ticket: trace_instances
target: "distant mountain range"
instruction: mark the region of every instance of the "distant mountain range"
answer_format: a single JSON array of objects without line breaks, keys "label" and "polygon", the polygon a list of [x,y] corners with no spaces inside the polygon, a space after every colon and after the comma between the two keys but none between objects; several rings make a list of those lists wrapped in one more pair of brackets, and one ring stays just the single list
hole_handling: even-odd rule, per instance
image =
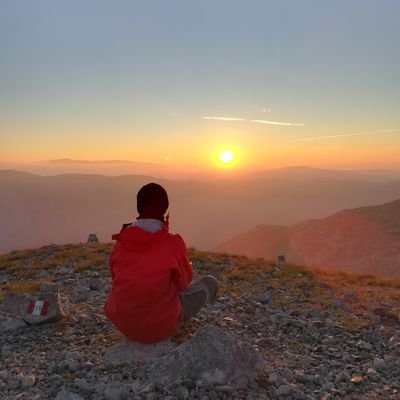
[{"label": "distant mountain range", "polygon": [[324,218],[333,213],[344,209],[380,204],[400,198],[400,181],[381,182],[361,180],[321,178],[309,179],[254,179],[199,181],[169,180],[140,175],[108,176],[92,174],[71,174],[44,176],[9,170],[0,171],[0,252],[55,243],[72,243],[86,240],[89,233],[97,233],[101,241],[110,241],[111,235],[119,230],[122,223],[132,221],[136,216],[136,194],[142,185],[152,181],[162,184],[169,192],[171,230],[182,234],[188,245],[204,250],[212,248],[233,236],[264,222],[276,225],[291,225],[310,218]]},{"label": "distant mountain range", "polygon": [[299,181],[321,179],[354,180],[358,181],[385,182],[400,180],[400,171],[379,169],[359,170],[341,170],[314,168],[303,166],[292,166],[272,169],[252,170],[238,168],[234,170],[206,169],[192,169],[175,167],[168,159],[158,163],[141,162],[128,160],[94,160],[63,158],[27,163],[10,163],[0,161],[0,170],[15,170],[42,175],[55,175],[75,173],[86,174],[100,174],[108,176],[133,175],[146,175],[165,179],[206,181],[213,180],[234,180],[239,179],[243,180],[256,179],[286,179]]},{"label": "distant mountain range", "polygon": [[252,229],[236,236],[218,246],[213,250],[235,254],[241,254],[253,257],[262,257],[268,259],[275,259],[279,255],[284,255],[286,261],[303,266],[386,275],[400,276],[400,200],[381,205],[341,211],[323,219],[304,221],[290,226],[272,225],[259,225]]},{"label": "distant mountain range", "polygon": [[340,170],[326,169],[312,168],[304,166],[292,166],[282,168],[257,171],[248,175],[255,179],[280,179],[301,180],[324,179],[353,180],[384,182],[394,181],[400,179],[400,171],[385,170],[379,169],[357,170]]}]

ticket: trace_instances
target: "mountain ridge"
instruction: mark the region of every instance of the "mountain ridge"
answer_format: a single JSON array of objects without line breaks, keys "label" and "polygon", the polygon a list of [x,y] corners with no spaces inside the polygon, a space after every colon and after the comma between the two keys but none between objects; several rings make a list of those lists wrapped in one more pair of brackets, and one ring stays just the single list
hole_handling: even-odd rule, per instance
[{"label": "mountain ridge", "polygon": [[322,219],[309,219],[296,224],[278,227],[262,224],[227,241],[215,247],[214,250],[243,255],[273,259],[280,254],[284,254],[289,262],[314,268],[325,268],[358,272],[400,276],[400,199],[380,205],[343,210]]}]

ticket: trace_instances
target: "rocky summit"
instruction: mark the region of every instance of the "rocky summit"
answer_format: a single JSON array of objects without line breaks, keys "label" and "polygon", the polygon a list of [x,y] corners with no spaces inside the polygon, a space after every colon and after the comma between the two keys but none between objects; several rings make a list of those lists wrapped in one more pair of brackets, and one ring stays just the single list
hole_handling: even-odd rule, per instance
[{"label": "rocky summit", "polygon": [[104,316],[103,307],[110,285],[108,261],[111,244],[90,243],[81,245],[48,246],[32,250],[11,252],[0,257],[0,398],[6,400],[17,399],[42,400],[117,400],[196,399],[200,400],[237,399],[325,399],[400,399],[400,281],[365,275],[311,271],[292,265],[278,266],[266,261],[222,254],[203,253],[191,250],[190,254],[196,275],[213,274],[219,280],[221,287],[217,300],[167,341],[154,345],[143,345],[129,341],[119,334]]}]

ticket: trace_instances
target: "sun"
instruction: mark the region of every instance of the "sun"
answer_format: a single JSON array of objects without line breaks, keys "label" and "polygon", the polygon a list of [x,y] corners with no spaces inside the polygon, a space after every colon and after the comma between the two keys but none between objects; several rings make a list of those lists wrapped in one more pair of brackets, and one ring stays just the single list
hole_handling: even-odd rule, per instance
[{"label": "sun", "polygon": [[219,160],[224,164],[229,164],[233,162],[235,158],[235,155],[233,151],[232,150],[224,149],[226,150],[222,150],[219,154]]}]

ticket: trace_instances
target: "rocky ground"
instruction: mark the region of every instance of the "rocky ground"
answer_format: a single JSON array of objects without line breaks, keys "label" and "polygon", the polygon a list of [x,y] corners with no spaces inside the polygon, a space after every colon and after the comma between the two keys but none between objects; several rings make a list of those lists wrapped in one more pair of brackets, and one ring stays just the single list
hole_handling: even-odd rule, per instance
[{"label": "rocky ground", "polygon": [[4,400],[19,399],[56,400],[193,399],[206,400],[235,399],[400,399],[400,283],[372,277],[359,277],[311,272],[292,266],[278,266],[264,261],[192,251],[191,256],[196,274],[215,274],[222,285],[217,301],[202,311],[199,316],[172,338],[173,348],[194,339],[192,335],[206,325],[213,325],[239,342],[250,346],[264,359],[264,366],[255,379],[246,381],[240,385],[218,384],[202,379],[187,378],[182,370],[182,378],[168,384],[157,383],[148,378],[151,365],[141,362],[114,365],[104,362],[105,351],[123,339],[103,315],[103,306],[110,284],[107,260],[112,245],[83,245],[50,246],[30,251],[14,252],[0,257],[0,275],[1,299],[5,299],[7,293],[33,293],[45,282],[58,283],[61,292],[69,298],[71,304],[69,317],[57,322],[38,325],[27,325],[8,311],[3,301],[0,306],[0,398]]}]

